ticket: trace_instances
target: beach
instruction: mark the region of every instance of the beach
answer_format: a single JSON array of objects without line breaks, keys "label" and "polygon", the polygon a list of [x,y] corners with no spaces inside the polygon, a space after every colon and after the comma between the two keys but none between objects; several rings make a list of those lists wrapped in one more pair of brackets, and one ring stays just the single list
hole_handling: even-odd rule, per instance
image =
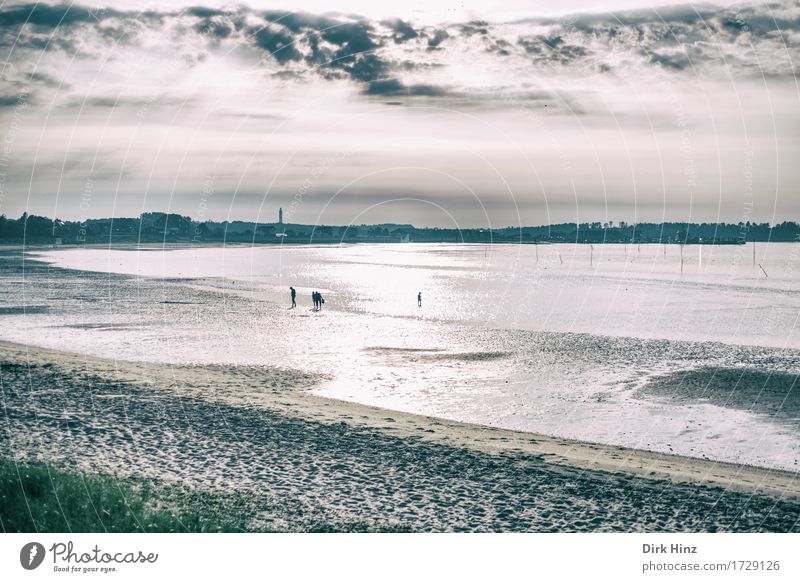
[{"label": "beach", "polygon": [[396,412],[316,396],[305,389],[320,379],[288,369],[205,365],[180,366],[112,360],[3,342],[0,347],[4,407],[3,455],[23,462],[41,461],[87,474],[148,477],[219,495],[245,493],[253,510],[247,529],[258,531],[350,531],[797,531],[800,526],[800,481],[795,473],[700,460],[491,428]]},{"label": "beach", "polygon": [[[793,324],[799,302],[794,246],[779,244],[762,250],[772,277],[765,279],[741,261],[744,248],[706,249],[702,268],[697,264],[681,273],[674,247],[661,252],[597,248],[594,267],[585,260],[583,245],[557,245],[537,251],[505,245],[485,251],[482,245],[373,245],[333,247],[158,247],[127,245],[112,248],[8,249],[0,253],[0,340],[117,360],[165,364],[287,368],[319,379],[305,389],[318,396],[402,412],[561,438],[795,472],[800,468],[800,406],[796,384],[800,368],[800,344]],[[328,300],[321,311],[313,311],[309,297],[316,290]],[[298,288],[297,308],[290,308],[289,284]],[[425,289],[423,307],[417,307],[417,289]]]},{"label": "beach", "polygon": [[[609,250],[609,266],[586,285],[586,264],[561,269],[554,251],[542,251],[539,266],[515,248],[493,249],[496,264],[485,264],[482,249],[432,245],[407,248],[138,248],[52,250],[9,248],[0,252],[0,354],[4,416],[0,455],[48,483],[50,472],[66,472],[70,483],[104,478],[103,490],[160,491],[140,498],[142,510],[169,514],[140,530],[195,531],[567,531],[799,531],[800,507],[797,377],[800,361],[794,333],[765,340],[796,306],[791,247],[780,247],[770,269],[775,276],[765,285],[739,264],[724,283],[705,271],[681,277],[667,273],[671,263],[643,263],[620,249]],[[481,299],[506,293],[508,305],[533,297],[525,309],[490,320],[497,307]],[[427,285],[423,304],[390,288],[404,277]],[[536,290],[499,286],[508,273],[524,267]],[[703,329],[678,324],[674,318],[714,320],[716,341],[703,340]],[[620,328],[605,336],[580,326],[601,316]],[[206,507],[204,515],[190,516],[169,504],[176,500]],[[537,307],[536,298],[564,295],[567,307]],[[455,290],[463,312],[437,302],[437,296]],[[327,300],[322,311],[311,310],[308,290],[320,290]],[[298,286],[298,308],[288,308],[288,279]],[[595,292],[598,302],[571,303],[574,297]],[[108,529],[100,512],[90,528]],[[631,311],[628,292],[644,299]],[[660,316],[670,325],[642,326]],[[628,319],[612,320],[608,312],[628,313]],[[4,482],[14,487],[16,471]]]}]

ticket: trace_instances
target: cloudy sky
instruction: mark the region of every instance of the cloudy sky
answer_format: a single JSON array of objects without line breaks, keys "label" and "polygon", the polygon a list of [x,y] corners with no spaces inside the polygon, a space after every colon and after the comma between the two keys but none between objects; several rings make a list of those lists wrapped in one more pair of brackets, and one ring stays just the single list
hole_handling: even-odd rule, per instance
[{"label": "cloudy sky", "polygon": [[290,221],[327,224],[406,222],[418,225],[477,227],[581,221],[776,221],[800,219],[800,94],[796,77],[800,60],[800,5],[796,2],[698,4],[611,0],[600,12],[596,2],[490,1],[323,2],[315,0],[239,4],[164,2],[0,3],[0,213],[16,217],[24,211],[67,219],[137,215],[143,211],[171,211],[201,218],[273,221],[280,206]]}]

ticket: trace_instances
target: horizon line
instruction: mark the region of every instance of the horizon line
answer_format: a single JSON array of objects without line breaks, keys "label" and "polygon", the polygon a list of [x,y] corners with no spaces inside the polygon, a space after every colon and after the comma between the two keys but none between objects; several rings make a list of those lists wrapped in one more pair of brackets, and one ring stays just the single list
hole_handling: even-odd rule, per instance
[{"label": "horizon line", "polygon": [[555,226],[574,225],[600,225],[599,228],[606,229],[635,227],[639,225],[665,225],[669,224],[696,225],[743,225],[762,226],[767,225],[770,229],[783,224],[800,224],[800,218],[775,222],[740,221],[736,222],[716,221],[706,221],[692,222],[676,220],[648,221],[641,221],[629,222],[625,220],[616,221],[612,220],[596,220],[577,222],[562,222],[542,224],[491,226],[449,227],[433,226],[418,226],[411,223],[397,222],[387,222],[351,224],[333,224],[290,222],[261,222],[256,220],[236,219],[215,220],[211,219],[197,220],[193,217],[175,212],[153,211],[143,212],[138,216],[103,217],[76,219],[62,219],[29,213],[25,211],[17,218],[11,218],[0,212],[0,218],[11,221],[17,221],[26,216],[45,219],[51,222],[73,223],[84,224],[91,221],[140,220],[146,215],[161,215],[169,217],[179,217],[198,224],[211,223],[221,224],[238,222],[264,226],[275,226],[335,227],[344,228],[392,225],[417,229],[466,231],[471,230],[502,230],[532,228],[547,228]]}]

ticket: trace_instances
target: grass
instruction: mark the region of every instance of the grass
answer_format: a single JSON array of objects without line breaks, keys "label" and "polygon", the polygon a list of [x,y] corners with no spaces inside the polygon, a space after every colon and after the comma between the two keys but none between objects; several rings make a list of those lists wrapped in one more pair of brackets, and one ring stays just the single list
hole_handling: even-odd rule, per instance
[{"label": "grass", "polygon": [[108,475],[87,474],[38,462],[21,462],[0,458],[0,531],[49,533],[80,532],[240,532],[244,531],[283,532],[408,532],[410,528],[394,524],[372,524],[339,520],[336,515],[305,506],[293,499],[284,497],[274,499],[267,495],[256,496],[241,492],[220,493],[197,490],[177,484],[139,478],[120,478]]},{"label": "grass", "polygon": [[102,475],[87,475],[41,463],[22,463],[0,458],[0,530],[7,532],[188,532],[244,531],[247,527],[246,511],[236,511],[237,501],[242,506],[245,500],[232,496],[201,494],[179,486],[138,479],[123,479]]}]

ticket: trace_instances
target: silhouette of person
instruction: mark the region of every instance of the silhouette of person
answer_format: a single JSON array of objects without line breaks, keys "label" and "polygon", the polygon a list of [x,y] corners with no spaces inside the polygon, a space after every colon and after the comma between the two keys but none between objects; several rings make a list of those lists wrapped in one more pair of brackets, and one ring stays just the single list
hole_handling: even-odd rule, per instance
[{"label": "silhouette of person", "polygon": [[319,304],[318,310],[321,310],[324,303],[324,299],[320,292],[317,294],[318,298],[318,306]]},{"label": "silhouette of person", "polygon": [[318,294],[315,290],[313,293],[312,291],[312,296],[313,310],[316,311],[318,306]]},{"label": "silhouette of person", "polygon": [[295,308],[296,306],[296,290],[292,287],[290,287],[291,301],[291,308]]},{"label": "silhouette of person", "polygon": [[417,298],[418,303],[418,307],[421,307],[422,305],[422,294],[423,293],[419,292]]}]

